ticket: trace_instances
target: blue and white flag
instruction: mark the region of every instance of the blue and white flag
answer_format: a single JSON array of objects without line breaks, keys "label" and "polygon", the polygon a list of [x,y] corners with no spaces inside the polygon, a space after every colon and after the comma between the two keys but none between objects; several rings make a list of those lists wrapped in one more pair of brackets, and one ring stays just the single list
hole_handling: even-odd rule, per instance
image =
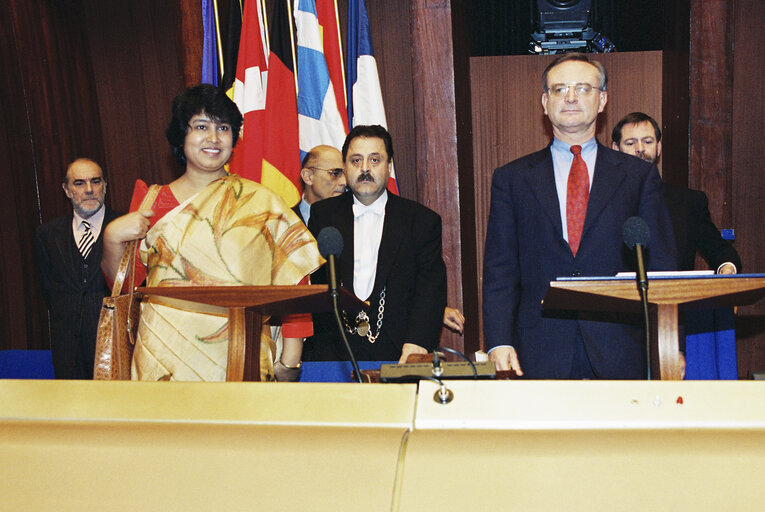
[{"label": "blue and white flag", "polygon": [[299,129],[299,140],[301,159],[311,149],[319,145],[327,145],[340,149],[343,144],[346,134],[342,118],[339,111],[323,48],[323,34],[318,20],[315,0],[296,0],[294,10],[295,21],[297,30],[297,69],[298,85],[297,102]]},{"label": "blue and white flag", "polygon": [[217,86],[218,81],[217,46],[216,42],[215,17],[213,9],[212,0],[202,0],[202,15],[204,36],[203,37],[203,51],[202,64],[201,83],[210,84]]},{"label": "blue and white flag", "polygon": [[[348,117],[351,127],[362,125],[380,125],[387,129],[387,124],[377,66],[373,50],[369,22],[364,0],[349,0],[348,6],[347,55],[346,63],[347,67],[347,85]],[[392,193],[399,194],[395,171],[392,169],[387,189]]]}]

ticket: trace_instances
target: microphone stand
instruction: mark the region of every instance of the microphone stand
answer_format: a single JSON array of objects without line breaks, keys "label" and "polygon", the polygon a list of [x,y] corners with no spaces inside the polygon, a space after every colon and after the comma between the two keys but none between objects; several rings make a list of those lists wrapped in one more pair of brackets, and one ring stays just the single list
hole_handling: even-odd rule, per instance
[{"label": "microphone stand", "polygon": [[350,360],[359,383],[364,383],[357,362],[353,353],[346,335],[344,326],[339,313],[338,299],[337,282],[335,268],[335,258],[334,254],[329,254],[327,259],[330,294],[332,300],[334,316],[342,339],[349,356]]},{"label": "microphone stand", "polygon": [[646,353],[647,369],[647,380],[651,380],[651,353],[650,330],[650,324],[649,307],[647,297],[648,281],[644,261],[643,248],[641,244],[636,244],[635,249],[637,258],[638,270],[636,275],[638,283],[638,289],[641,296],[643,314],[644,316],[644,324]]}]

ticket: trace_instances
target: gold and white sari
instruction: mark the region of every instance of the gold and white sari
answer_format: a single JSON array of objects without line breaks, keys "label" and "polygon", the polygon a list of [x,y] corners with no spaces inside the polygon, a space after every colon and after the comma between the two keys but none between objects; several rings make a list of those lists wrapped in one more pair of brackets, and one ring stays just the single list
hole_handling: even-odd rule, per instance
[{"label": "gold and white sari", "polygon": [[[167,213],[149,231],[140,248],[141,261],[147,266],[146,286],[295,285],[323,263],[315,241],[298,217],[275,194],[265,187],[235,175],[229,175],[211,183],[204,190]],[[160,299],[143,303],[131,374],[134,380],[224,381],[226,374],[228,346],[227,318],[221,315],[194,311],[171,305]],[[273,343],[264,343],[261,357],[262,377],[270,370],[273,359]]]}]

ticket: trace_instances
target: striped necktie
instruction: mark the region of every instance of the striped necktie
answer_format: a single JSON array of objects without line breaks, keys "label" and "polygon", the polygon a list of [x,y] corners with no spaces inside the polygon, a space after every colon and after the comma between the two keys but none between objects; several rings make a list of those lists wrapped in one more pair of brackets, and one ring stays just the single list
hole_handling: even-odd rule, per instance
[{"label": "striped necktie", "polygon": [[82,224],[84,226],[85,230],[79,241],[78,245],[78,249],[84,259],[87,259],[95,240],[93,234],[91,230],[91,226],[89,222],[83,219]]}]

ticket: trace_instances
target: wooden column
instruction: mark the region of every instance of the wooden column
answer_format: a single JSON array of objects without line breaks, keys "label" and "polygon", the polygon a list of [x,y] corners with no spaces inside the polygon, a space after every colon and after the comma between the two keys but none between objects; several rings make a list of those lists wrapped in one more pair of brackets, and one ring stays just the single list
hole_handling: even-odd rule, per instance
[{"label": "wooden column", "polygon": [[[472,230],[472,241],[462,240],[466,233],[460,228],[473,222],[461,222],[461,202],[459,168],[461,162],[471,166],[472,154],[465,155],[458,145],[458,132],[462,132],[466,149],[470,147],[469,121],[464,125],[459,124],[456,102],[459,90],[461,99],[467,93],[467,100],[460,103],[466,107],[469,120],[469,78],[467,50],[457,64],[453,42],[452,2],[448,0],[411,0],[412,78],[414,96],[417,186],[417,200],[441,214],[443,222],[443,246],[448,278],[448,305],[464,311],[462,245],[472,246],[475,242],[475,234]],[[475,346],[465,347],[462,337],[444,330],[441,344],[462,351],[475,350]],[[468,313],[469,334],[477,325],[477,309],[474,303]],[[472,205],[472,190],[468,190],[466,196]],[[468,334],[465,339],[477,340],[476,336]],[[464,17],[459,17],[459,22],[463,23]]]},{"label": "wooden column", "polygon": [[[762,145],[756,141],[765,128],[765,88],[762,78],[764,64],[762,56],[765,49],[765,33],[762,29],[765,19],[765,7],[761,0],[736,0],[735,5],[735,19],[731,21],[735,28],[735,53],[732,134],[732,216],[731,227],[735,228],[736,239],[735,246],[741,256],[745,273],[765,271],[763,256],[765,252],[765,204],[765,181],[762,176]],[[765,370],[765,301],[754,306],[738,309],[736,326],[739,372],[740,378],[751,378],[754,371]]]},{"label": "wooden column", "polygon": [[722,229],[731,226],[732,120],[733,92],[733,54],[732,39],[734,3],[729,1],[713,2],[702,0],[691,0],[690,47],[690,74],[691,84],[689,128],[690,132],[689,184],[691,188],[703,190],[709,196],[709,209],[716,224]]}]

